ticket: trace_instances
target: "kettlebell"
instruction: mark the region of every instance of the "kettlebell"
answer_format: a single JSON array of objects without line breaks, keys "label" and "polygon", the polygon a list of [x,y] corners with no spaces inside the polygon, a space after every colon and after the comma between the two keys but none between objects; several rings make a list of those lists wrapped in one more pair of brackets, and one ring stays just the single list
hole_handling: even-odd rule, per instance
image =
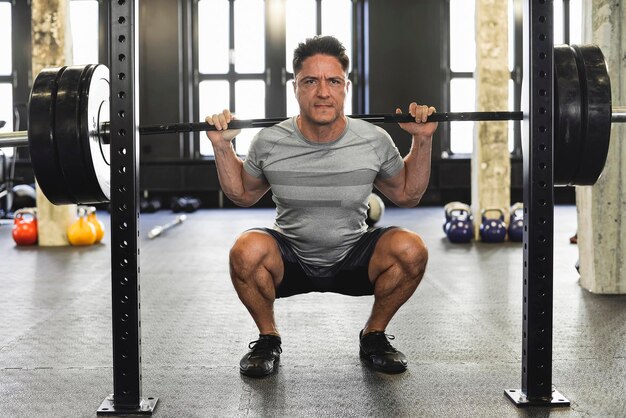
[{"label": "kettlebell", "polygon": [[443,227],[445,233],[451,243],[465,243],[470,242],[474,234],[473,219],[469,205],[456,201],[448,203],[444,206],[445,220]]},{"label": "kettlebell", "polygon": [[504,211],[499,208],[489,208],[482,211],[482,222],[480,226],[480,236],[482,241],[488,243],[499,243],[504,241],[506,237],[506,225],[504,219]]},{"label": "kettlebell", "polygon": [[71,245],[78,246],[92,245],[96,242],[97,234],[94,225],[87,220],[86,211],[85,207],[78,207],[78,212],[79,216],[78,220],[71,224],[68,228],[67,233],[68,239]]},{"label": "kettlebell", "polygon": [[23,208],[14,212],[14,223],[12,231],[12,235],[15,243],[19,246],[33,245],[37,243],[38,235],[38,229],[36,215],[36,209],[32,208]]},{"label": "kettlebell", "polygon": [[96,208],[92,206],[87,209],[87,218],[88,222],[94,226],[96,233],[96,238],[95,243],[99,243],[103,239],[105,232],[104,223],[98,219],[96,213]]},{"label": "kettlebell", "polygon": [[508,232],[509,240],[515,242],[523,242],[523,230],[524,226],[523,215],[523,203],[517,202],[511,207],[510,212],[510,220],[508,228]]}]

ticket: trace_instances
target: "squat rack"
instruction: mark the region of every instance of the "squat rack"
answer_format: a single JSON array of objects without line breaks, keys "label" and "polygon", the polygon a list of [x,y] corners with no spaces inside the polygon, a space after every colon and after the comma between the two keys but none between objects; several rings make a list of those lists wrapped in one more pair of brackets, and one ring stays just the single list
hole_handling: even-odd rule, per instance
[{"label": "squat rack", "polygon": [[[524,73],[529,101],[523,104],[525,116],[522,131],[526,133],[523,141],[524,217],[522,351],[522,376],[521,389],[507,389],[503,392],[516,406],[569,406],[569,402],[552,385],[553,281],[553,227],[554,221],[553,134],[553,0],[524,0],[524,40],[528,43],[524,52]],[[134,0],[110,0],[109,19],[110,70],[111,212],[111,263],[113,362],[113,394],[106,397],[98,410],[97,414],[152,414],[159,398],[142,395],[140,276],[138,234],[139,148],[138,115],[138,51],[136,47],[138,36],[138,2]]]},{"label": "squat rack", "polygon": [[523,149],[524,218],[522,347],[522,389],[506,389],[505,394],[516,406],[569,406],[570,402],[552,386],[553,290],[554,220],[554,139],[553,120],[554,116],[553,9],[553,0],[524,0],[523,38],[526,43],[523,74],[527,91],[528,103],[521,103],[525,116],[522,129],[524,136],[522,143]]},{"label": "squat rack", "polygon": [[139,211],[138,199],[139,189],[139,126],[138,54],[136,43],[138,36],[138,0],[110,0],[109,26],[110,68],[110,104],[111,230],[112,337],[113,357],[113,394],[106,397],[98,410],[97,414],[151,414],[159,398],[142,396],[141,347],[141,321],[139,248],[138,241],[139,231],[138,227]]}]

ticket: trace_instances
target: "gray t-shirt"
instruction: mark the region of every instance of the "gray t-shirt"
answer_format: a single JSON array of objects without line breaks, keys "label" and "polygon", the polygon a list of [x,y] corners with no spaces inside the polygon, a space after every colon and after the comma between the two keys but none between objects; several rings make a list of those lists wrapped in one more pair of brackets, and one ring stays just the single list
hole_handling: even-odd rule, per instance
[{"label": "gray t-shirt", "polygon": [[341,260],[367,229],[366,223],[367,201],[375,180],[394,176],[403,168],[403,160],[391,138],[383,129],[364,121],[347,118],[347,127],[338,139],[329,143],[317,143],[307,140],[298,129],[295,116],[272,127],[261,130],[252,141],[244,166],[245,171],[256,178],[265,178],[270,185],[277,211],[274,228],[285,235],[292,244],[295,252],[304,262],[314,266],[329,266]]}]

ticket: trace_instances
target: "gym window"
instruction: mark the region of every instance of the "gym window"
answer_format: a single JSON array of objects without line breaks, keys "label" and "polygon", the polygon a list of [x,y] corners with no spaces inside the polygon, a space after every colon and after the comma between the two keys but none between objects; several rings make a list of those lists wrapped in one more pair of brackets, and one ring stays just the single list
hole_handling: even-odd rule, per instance
[{"label": "gym window", "polygon": [[69,20],[72,37],[71,42],[73,65],[91,64],[99,62],[98,43],[99,14],[98,13],[98,0],[72,0],[69,5]]},{"label": "gym window", "polygon": [[[474,73],[476,62],[475,33],[475,1],[461,0],[449,0],[449,41],[448,94],[449,112],[476,111],[476,87]],[[522,36],[516,29],[514,0],[509,0],[509,69],[511,73],[508,96],[508,109],[492,109],[496,110],[519,110],[520,102],[515,100],[517,95],[515,89],[521,89],[521,78],[516,76],[521,69],[521,51],[517,51],[516,36]],[[447,128],[448,142],[447,150],[444,149],[443,156],[456,155],[467,156],[473,152],[474,122],[451,122]],[[518,149],[521,154],[521,141],[519,133],[519,129],[515,130],[515,121],[509,121],[509,151],[514,154]]]},{"label": "gym window", "polygon": [[[475,29],[474,24],[475,2],[466,0],[449,0],[449,49],[447,86],[449,110],[453,112],[462,111],[475,111],[475,86],[474,71],[476,62],[475,57],[476,53],[474,40]],[[521,70],[523,57],[521,40],[522,34],[521,22],[522,18],[522,5],[520,0],[509,0],[509,67],[511,74],[509,85],[509,97],[508,110],[516,111],[521,109],[521,87],[522,79]],[[554,0],[554,44],[574,44],[581,43],[582,35],[582,0]],[[474,122],[450,122],[443,141],[448,143],[444,147],[443,156],[457,155],[466,156],[473,152]],[[521,155],[521,138],[519,122],[509,121],[509,149],[512,155]]]},{"label": "gym window", "polygon": [[[12,25],[11,2],[3,0],[0,4],[0,120],[5,122],[4,127],[0,128],[0,132],[9,132],[13,131],[14,122],[13,109],[13,88],[12,83],[13,77],[12,44]],[[8,156],[12,156],[14,151],[10,148],[2,148],[0,152]]]},{"label": "gym window", "polygon": [[[298,42],[315,35],[334,35],[344,43],[352,60],[352,44],[353,0],[197,0],[197,64],[198,120],[226,108],[231,109],[239,119],[254,119],[272,117],[290,116],[298,113],[298,107],[293,94],[291,60],[292,54]],[[245,129],[234,142],[236,152],[240,155],[245,155],[252,139],[259,129]],[[210,142],[201,136],[199,143],[200,154],[206,156],[214,155]],[[351,113],[352,99],[347,97],[346,114]]]}]

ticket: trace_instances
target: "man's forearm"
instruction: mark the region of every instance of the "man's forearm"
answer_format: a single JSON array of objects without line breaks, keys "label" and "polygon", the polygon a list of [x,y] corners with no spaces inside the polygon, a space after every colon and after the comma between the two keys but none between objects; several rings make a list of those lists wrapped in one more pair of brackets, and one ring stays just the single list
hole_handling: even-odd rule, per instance
[{"label": "man's forearm", "polygon": [[222,190],[228,198],[237,204],[245,205],[243,199],[245,192],[242,176],[243,162],[236,154],[232,145],[229,141],[228,143],[220,146],[213,146],[218,177]]},{"label": "man's forearm", "polygon": [[411,149],[408,154],[404,157],[405,169],[405,183],[404,194],[407,201],[407,206],[416,206],[420,201],[428,186],[431,168],[432,138],[424,138],[413,136]]}]

